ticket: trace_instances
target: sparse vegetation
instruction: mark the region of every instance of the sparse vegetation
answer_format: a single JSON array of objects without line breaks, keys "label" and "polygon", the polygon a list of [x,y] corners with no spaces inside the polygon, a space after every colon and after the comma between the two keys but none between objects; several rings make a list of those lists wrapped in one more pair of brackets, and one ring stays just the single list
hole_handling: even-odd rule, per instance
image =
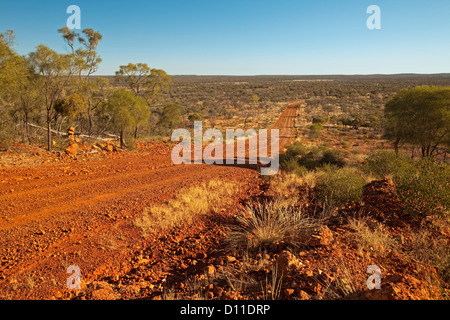
[{"label": "sparse vegetation", "polygon": [[378,151],[371,154],[367,159],[366,171],[381,179],[389,177],[392,179],[396,187],[395,192],[404,205],[405,210],[414,217],[423,217],[427,215],[439,213],[447,216],[450,205],[450,188],[449,184],[450,178],[450,170],[447,164],[434,161],[430,159],[425,159],[420,161],[416,161],[409,159],[402,154],[396,154],[390,151]]},{"label": "sparse vegetation", "polygon": [[289,199],[296,198],[299,192],[299,188],[305,184],[305,180],[303,179],[303,175],[299,175],[295,173],[284,173],[278,175],[271,180],[271,185],[277,195],[278,199],[285,198]]},{"label": "sparse vegetation", "polygon": [[431,265],[438,271],[444,281],[446,282],[450,281],[450,248],[444,239],[437,239],[432,233],[432,231],[425,230],[421,230],[418,232],[411,232],[411,238],[410,249],[408,253],[414,260]]},{"label": "sparse vegetation", "polygon": [[381,223],[374,221],[370,221],[366,218],[353,218],[349,220],[348,226],[354,231],[354,233],[351,238],[357,246],[359,253],[363,255],[368,253],[378,257],[385,257],[395,249],[395,241],[385,229],[385,228]]},{"label": "sparse vegetation", "polygon": [[[277,67],[276,51],[282,52],[284,39],[291,42],[282,62],[285,70],[296,71],[301,64],[324,70],[343,59],[337,68],[347,67],[352,58],[340,44],[350,44],[365,35],[331,41],[332,62],[322,53],[307,62],[308,53],[327,51],[324,45],[300,53],[297,65],[288,66],[292,56],[298,54],[298,39],[286,33],[280,38],[274,26],[267,35],[258,34],[267,23],[264,15],[283,12],[257,3],[244,5],[233,17],[246,22],[223,26],[235,9],[195,3],[171,11],[155,2],[148,6],[139,5],[140,15],[128,14],[136,5],[127,3],[120,9],[108,7],[111,24],[115,13],[127,14],[140,23],[146,12],[152,24],[148,29],[123,20],[126,30],[106,30],[108,46],[103,48],[103,34],[90,28],[80,29],[80,7],[71,5],[65,13],[59,5],[48,11],[64,24],[63,15],[76,8],[64,28],[54,31],[61,44],[35,43],[34,31],[16,40],[13,30],[0,30],[0,266],[0,299],[133,299],[300,300],[323,299],[450,299],[450,168],[447,160],[450,149],[450,74],[272,76],[174,76],[150,64],[158,61],[172,70],[188,70],[202,64],[201,72],[216,71],[244,72],[265,64],[263,72],[273,72]],[[225,129],[279,129],[280,169],[278,175],[260,177],[267,156],[252,164],[174,164],[175,129],[186,129],[195,140],[204,133],[193,129],[195,121],[200,121],[204,130],[214,128],[225,134]],[[116,44],[122,45],[114,56],[127,55],[123,48],[133,51],[127,59],[152,56],[155,62],[108,61],[103,67],[101,54]],[[313,21],[314,17],[291,19],[290,15],[277,14],[284,29]],[[380,290],[369,290],[366,281],[374,269],[382,271]],[[34,20],[23,16],[20,37],[39,23],[47,17],[33,15]],[[218,142],[220,134],[203,135],[204,158],[213,153],[206,140]],[[415,41],[429,53],[441,37],[433,36],[433,41]],[[273,144],[265,146],[261,138],[255,149],[274,156]],[[172,309],[178,314],[205,315],[203,307],[193,311]],[[81,271],[81,288],[72,289],[69,281],[77,279]],[[382,68],[394,65],[403,52],[392,52],[393,60]],[[305,39],[320,44],[320,31]],[[438,31],[443,23],[436,23],[433,30],[421,30],[420,35]],[[7,5],[2,12],[12,13],[21,6]],[[101,6],[84,4],[83,14]],[[399,32],[399,43],[390,49],[405,47]],[[245,49],[225,47],[233,41]],[[258,55],[273,44],[278,49]],[[362,67],[358,61],[344,72]],[[235,38],[229,31],[238,30],[242,34]],[[217,144],[213,156],[222,157]],[[415,60],[426,61],[407,58],[400,68]],[[21,19],[10,16],[6,23]],[[139,32],[144,29],[150,43]],[[367,71],[378,63],[366,64]],[[325,12],[319,21],[331,16]],[[32,46],[31,52],[19,52]]]}]

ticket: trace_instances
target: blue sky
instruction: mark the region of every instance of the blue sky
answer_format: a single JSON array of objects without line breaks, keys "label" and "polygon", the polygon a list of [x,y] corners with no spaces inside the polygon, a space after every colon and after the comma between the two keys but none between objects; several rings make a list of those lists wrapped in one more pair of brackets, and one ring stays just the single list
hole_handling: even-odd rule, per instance
[{"label": "blue sky", "polygon": [[[342,74],[445,73],[450,72],[450,0],[317,0],[313,1],[291,0],[161,0],[157,1],[149,0],[106,1],[62,0],[0,0],[0,33],[10,28],[16,32],[16,49],[21,54],[27,54],[42,42],[60,53],[67,50],[57,30],[65,25],[69,14],[65,13],[68,6],[74,4],[81,8],[81,27],[99,31],[104,36],[98,50],[103,60],[97,75],[114,74],[122,64],[142,62],[148,63],[151,67],[164,69],[170,74],[258,75],[265,74]],[[370,30],[366,27],[367,7],[374,4],[381,8],[381,30]]]}]

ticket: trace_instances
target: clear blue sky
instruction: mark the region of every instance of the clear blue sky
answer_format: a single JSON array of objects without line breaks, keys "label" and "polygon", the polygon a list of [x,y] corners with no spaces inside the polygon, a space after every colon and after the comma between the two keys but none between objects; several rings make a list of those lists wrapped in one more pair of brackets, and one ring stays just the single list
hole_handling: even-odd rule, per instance
[{"label": "clear blue sky", "polygon": [[[125,1],[75,0],[13,0],[0,0],[0,33],[10,28],[16,32],[16,49],[21,54],[26,54],[42,43],[48,45],[57,51],[64,52],[66,47],[56,30],[64,26],[68,17],[66,10],[72,3],[81,7],[81,27],[99,31],[104,36],[98,50],[103,60],[98,75],[114,74],[121,64],[144,62],[152,67],[164,69],[170,74],[258,75],[263,74],[310,74],[439,73],[450,72],[450,0],[444,0],[282,0],[129,0]],[[374,4],[381,8],[381,30],[370,30],[366,27],[367,7]]]}]

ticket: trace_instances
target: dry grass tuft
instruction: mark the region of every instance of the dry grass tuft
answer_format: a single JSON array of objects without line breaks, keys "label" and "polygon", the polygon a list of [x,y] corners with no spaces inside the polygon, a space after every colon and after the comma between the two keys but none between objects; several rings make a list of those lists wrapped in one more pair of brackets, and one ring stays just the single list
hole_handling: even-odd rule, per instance
[{"label": "dry grass tuft", "polygon": [[297,192],[299,187],[303,186],[307,186],[311,188],[315,186],[318,173],[317,171],[309,171],[300,176],[296,174],[292,173],[282,173],[278,175],[273,179],[271,183],[273,187],[275,192],[281,196],[287,197],[295,195]]},{"label": "dry grass tuft", "polygon": [[419,232],[410,232],[410,247],[409,256],[414,260],[420,262],[425,263],[434,267],[444,281],[448,282],[450,279],[450,247],[448,244],[448,240],[444,238],[436,238],[429,230],[422,230]]},{"label": "dry grass tuft", "polygon": [[286,174],[279,174],[271,181],[271,185],[274,191],[281,197],[289,198],[294,197],[298,194],[298,188],[304,185],[304,181],[302,177],[301,177],[296,174],[288,173]]},{"label": "dry grass tuft", "polygon": [[232,196],[238,193],[241,185],[241,182],[233,181],[211,180],[208,182],[185,190],[179,193],[176,198],[163,205],[145,209],[142,215],[135,220],[135,226],[141,229],[145,237],[159,231],[176,227],[186,224],[191,224],[198,216],[203,215],[211,211],[218,210],[232,204]]},{"label": "dry grass tuft", "polygon": [[318,279],[318,282],[322,284],[324,288],[323,299],[328,300],[349,300],[360,299],[361,293],[366,290],[366,283],[358,276],[358,272],[352,268],[342,259],[336,259],[333,263],[333,268],[337,270],[337,273],[329,283],[325,283]]},{"label": "dry grass tuft", "polygon": [[269,245],[282,241],[295,247],[300,247],[308,243],[314,230],[322,223],[317,219],[306,216],[300,211],[284,205],[280,202],[276,202],[258,203],[251,206],[247,206],[243,212],[237,218],[237,225],[232,227],[232,231],[228,235],[228,240],[231,246],[235,247],[244,246],[245,248],[252,249]]},{"label": "dry grass tuft", "polygon": [[349,227],[356,232],[352,235],[352,240],[356,243],[359,253],[362,254],[365,252],[373,252],[374,255],[380,257],[385,257],[395,249],[396,242],[388,233],[383,224],[376,222],[370,221],[366,218],[356,219],[354,218],[349,220]]}]

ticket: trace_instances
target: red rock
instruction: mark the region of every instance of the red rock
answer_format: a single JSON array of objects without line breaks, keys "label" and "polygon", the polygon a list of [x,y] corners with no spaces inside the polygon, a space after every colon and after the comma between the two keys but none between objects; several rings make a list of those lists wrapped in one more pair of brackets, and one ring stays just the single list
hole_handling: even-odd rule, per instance
[{"label": "red rock", "polygon": [[293,254],[288,251],[283,251],[278,257],[275,263],[276,268],[277,272],[277,276],[280,277],[286,275],[288,270],[289,264],[293,259]]},{"label": "red rock", "polygon": [[309,294],[302,290],[300,290],[298,296],[301,300],[310,300],[311,298],[311,296]]},{"label": "red rock", "polygon": [[322,227],[319,233],[319,234],[321,238],[319,243],[321,244],[319,245],[326,246],[331,245],[333,241],[333,234],[331,230],[326,226]]},{"label": "red rock", "polygon": [[205,270],[208,275],[214,275],[216,273],[216,269],[213,265],[209,265],[205,268],[207,269]]},{"label": "red rock", "polygon": [[236,261],[236,257],[232,256],[227,256],[226,259],[228,263],[232,263],[232,262]]},{"label": "red rock", "polygon": [[294,291],[294,289],[288,288],[286,289],[284,289],[284,293],[287,297],[291,297],[289,296],[293,295]]},{"label": "red rock", "polygon": [[66,154],[74,156],[77,155],[78,150],[79,148],[78,144],[74,143],[76,142],[71,142],[71,143],[65,150]]},{"label": "red rock", "polygon": [[108,283],[104,282],[100,282],[96,285],[98,289],[93,291],[92,294],[92,299],[95,300],[116,300],[121,298],[121,295],[113,290],[113,288]]}]

